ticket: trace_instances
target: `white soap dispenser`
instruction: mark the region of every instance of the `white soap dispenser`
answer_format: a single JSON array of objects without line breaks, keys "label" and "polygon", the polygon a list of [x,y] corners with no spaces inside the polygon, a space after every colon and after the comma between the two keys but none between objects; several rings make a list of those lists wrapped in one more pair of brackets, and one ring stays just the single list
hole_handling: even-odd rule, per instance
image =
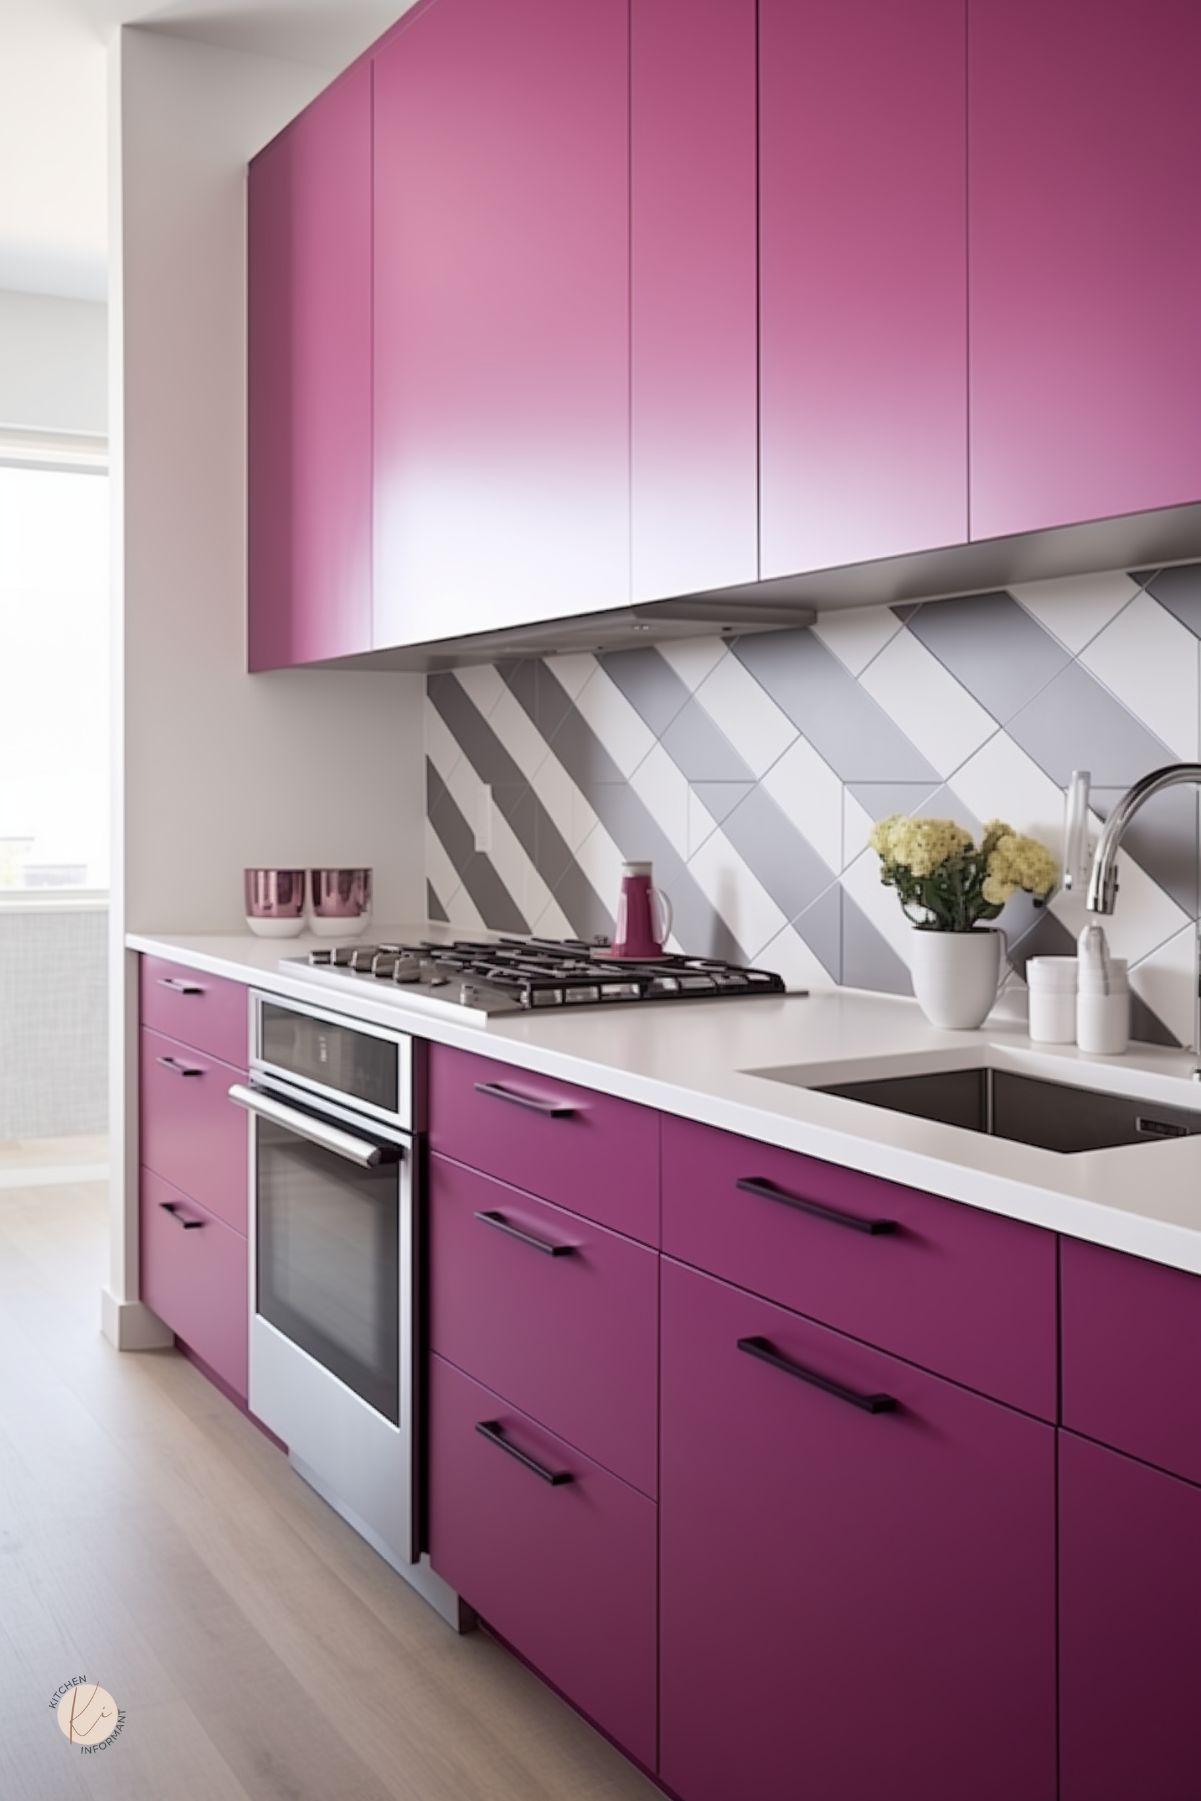
[{"label": "white soap dispenser", "polygon": [[1090,771],[1076,769],[1065,792],[1065,811],[1062,868],[1063,887],[1069,892],[1086,893],[1093,852],[1089,821]]},{"label": "white soap dispenser", "polygon": [[1104,928],[1094,920],[1084,926],[1078,936],[1077,1042],[1080,1049],[1093,1055],[1117,1055],[1127,1050],[1130,1027],[1130,1000],[1126,960],[1111,957]]}]

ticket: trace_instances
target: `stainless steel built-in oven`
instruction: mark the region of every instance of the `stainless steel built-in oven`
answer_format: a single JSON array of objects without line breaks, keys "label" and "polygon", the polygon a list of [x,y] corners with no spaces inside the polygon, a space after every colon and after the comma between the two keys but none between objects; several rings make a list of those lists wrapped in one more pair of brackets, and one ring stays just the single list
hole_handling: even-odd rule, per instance
[{"label": "stainless steel built-in oven", "polygon": [[251,1259],[249,1404],[253,1413],[286,1443],[293,1464],[396,1568],[415,1562],[416,1336],[415,1280],[417,1215],[413,1091],[413,1046],[405,1034],[267,994],[252,994],[251,1080],[229,1091],[250,1116]]}]

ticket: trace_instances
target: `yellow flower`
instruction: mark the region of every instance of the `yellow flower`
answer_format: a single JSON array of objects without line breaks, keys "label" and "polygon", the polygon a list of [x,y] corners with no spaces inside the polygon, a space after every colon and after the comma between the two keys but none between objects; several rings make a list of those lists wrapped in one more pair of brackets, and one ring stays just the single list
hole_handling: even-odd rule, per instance
[{"label": "yellow flower", "polygon": [[972,847],[971,835],[953,820],[916,818],[894,814],[879,822],[871,833],[870,842],[885,864],[899,864],[909,869],[915,877],[925,877]]},{"label": "yellow flower", "polygon": [[992,904],[1001,904],[1020,889],[1042,898],[1050,892],[1058,878],[1058,865],[1047,849],[1035,839],[1006,830],[997,840],[987,858],[986,877],[982,890],[985,899]]},{"label": "yellow flower", "polygon": [[879,821],[874,825],[869,837],[869,844],[886,863],[894,860],[891,853],[891,835],[894,827],[904,819],[904,815],[894,814]]}]

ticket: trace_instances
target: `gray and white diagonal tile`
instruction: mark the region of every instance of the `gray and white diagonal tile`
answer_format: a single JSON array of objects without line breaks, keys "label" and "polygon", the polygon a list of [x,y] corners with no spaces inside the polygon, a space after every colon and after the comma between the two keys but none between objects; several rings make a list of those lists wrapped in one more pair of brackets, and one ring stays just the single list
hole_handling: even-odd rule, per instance
[{"label": "gray and white diagonal tile", "polygon": [[[456,926],[590,936],[611,932],[621,860],[650,857],[674,904],[677,946],[781,969],[792,983],[907,990],[907,927],[865,843],[873,821],[891,812],[954,815],[970,826],[997,815],[1058,845],[1064,785],[1075,767],[1091,769],[1097,826],[1125,787],[1155,765],[1201,754],[1201,565],[1061,579],[963,599],[820,616],[812,629],[523,661],[429,677],[427,709],[428,795],[427,870],[430,913]],[[1129,835],[1111,941],[1132,966],[1141,1036],[1170,1042],[1188,1035],[1195,984],[1201,850],[1196,796],[1182,789],[1153,803]],[[1017,987],[1028,955],[1069,950],[1079,923],[1080,901],[1060,892],[1044,910],[1017,896],[1002,915]]]}]

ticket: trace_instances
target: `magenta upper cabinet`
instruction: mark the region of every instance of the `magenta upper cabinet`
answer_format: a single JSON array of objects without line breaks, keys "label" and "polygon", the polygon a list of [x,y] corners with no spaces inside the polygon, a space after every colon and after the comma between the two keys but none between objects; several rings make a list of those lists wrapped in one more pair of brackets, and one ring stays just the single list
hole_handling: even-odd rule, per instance
[{"label": "magenta upper cabinet", "polygon": [[1055,1801],[1055,1430],[665,1258],[662,1267],[660,1531],[660,1781],[687,1801],[800,1801]]},{"label": "magenta upper cabinet", "polygon": [[759,0],[761,360],[761,575],[765,578],[959,543],[967,539],[967,410],[965,0]]},{"label": "magenta upper cabinet", "polygon": [[1194,1801],[1201,1792],[1201,1512],[1201,1489],[1065,1432],[1060,1435],[1060,1584],[1062,1801]]},{"label": "magenta upper cabinet", "polygon": [[637,0],[631,13],[632,377],[632,562],[634,599],[646,601],[758,578],[756,164],[756,0],[710,0],[700,9],[688,0]]},{"label": "magenta upper cabinet", "polygon": [[371,70],[364,62],[327,90],[250,164],[248,208],[249,668],[255,671],[366,651],[371,642]]},{"label": "magenta upper cabinet", "polygon": [[[971,535],[982,538],[1192,501],[1201,494],[1201,234],[1192,228],[1201,163],[1201,109],[1197,105],[1196,74],[1201,62],[1201,8],[1185,0],[970,0],[971,404]],[[1131,128],[1141,95],[1153,111],[1143,128]]]},{"label": "magenta upper cabinet", "polygon": [[430,7],[382,47],[375,60],[375,642],[379,647],[626,605],[629,593],[629,1],[455,0]]}]

